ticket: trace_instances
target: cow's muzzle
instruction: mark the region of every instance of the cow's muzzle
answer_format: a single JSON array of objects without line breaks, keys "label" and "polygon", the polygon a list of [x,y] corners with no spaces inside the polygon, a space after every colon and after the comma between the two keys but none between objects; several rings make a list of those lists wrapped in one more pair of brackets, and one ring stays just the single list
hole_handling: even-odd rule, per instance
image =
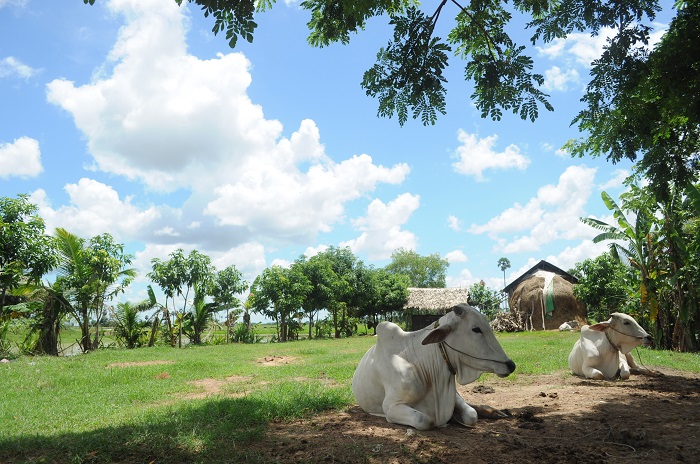
[{"label": "cow's muzzle", "polygon": [[501,378],[509,376],[515,370],[516,366],[516,364],[511,360],[506,361],[508,362],[502,363],[507,367],[508,371],[509,372],[501,374],[496,374]]}]

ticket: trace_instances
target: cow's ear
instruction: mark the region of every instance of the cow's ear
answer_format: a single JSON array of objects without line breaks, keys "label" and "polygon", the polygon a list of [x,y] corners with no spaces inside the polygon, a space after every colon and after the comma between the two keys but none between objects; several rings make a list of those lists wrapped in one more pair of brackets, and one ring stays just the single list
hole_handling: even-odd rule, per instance
[{"label": "cow's ear", "polygon": [[436,328],[431,331],[422,341],[422,345],[437,343],[444,341],[451,331],[450,327],[443,325]]},{"label": "cow's ear", "polygon": [[610,321],[607,321],[599,323],[589,326],[589,329],[601,332],[604,332],[610,325]]},{"label": "cow's ear", "polygon": [[453,307],[452,309],[455,314],[459,316],[462,316],[464,312],[464,306],[460,304]]}]

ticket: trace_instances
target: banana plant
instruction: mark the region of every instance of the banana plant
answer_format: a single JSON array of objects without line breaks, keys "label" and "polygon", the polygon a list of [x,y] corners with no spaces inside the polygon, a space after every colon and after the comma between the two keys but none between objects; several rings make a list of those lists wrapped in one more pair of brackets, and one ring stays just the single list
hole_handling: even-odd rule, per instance
[{"label": "banana plant", "polygon": [[662,272],[656,265],[655,256],[657,233],[653,216],[641,208],[636,213],[633,222],[628,219],[621,208],[617,204],[604,190],[601,195],[605,206],[612,212],[617,225],[607,223],[596,218],[580,218],[582,222],[601,231],[601,233],[593,238],[594,243],[609,241],[609,251],[614,258],[621,262],[625,262],[639,270],[641,277],[639,289],[642,304],[649,308],[649,318],[653,321],[658,317],[658,297],[656,293],[656,281]]}]

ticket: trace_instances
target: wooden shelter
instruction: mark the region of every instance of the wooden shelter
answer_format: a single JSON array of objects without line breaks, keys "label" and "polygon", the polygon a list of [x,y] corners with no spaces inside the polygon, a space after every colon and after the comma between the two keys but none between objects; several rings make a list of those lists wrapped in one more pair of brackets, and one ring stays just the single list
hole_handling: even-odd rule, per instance
[{"label": "wooden shelter", "polygon": [[412,331],[422,329],[437,320],[443,315],[450,311],[454,306],[460,303],[467,303],[468,299],[468,288],[462,288],[454,287],[452,288],[409,288],[409,296],[404,308],[406,316],[408,330]]},{"label": "wooden shelter", "polygon": [[585,306],[576,299],[573,293],[573,286],[579,281],[576,277],[546,261],[542,260],[508,285],[503,290],[508,296],[510,312],[514,316],[519,318],[528,330],[551,330],[556,329],[564,322],[575,320],[580,323],[586,321],[587,312]]}]

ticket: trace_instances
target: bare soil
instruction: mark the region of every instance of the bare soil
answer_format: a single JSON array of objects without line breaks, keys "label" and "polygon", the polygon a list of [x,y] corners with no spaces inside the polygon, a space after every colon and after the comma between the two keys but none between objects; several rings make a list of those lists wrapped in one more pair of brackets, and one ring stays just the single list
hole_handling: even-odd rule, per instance
[{"label": "bare soil", "polygon": [[459,387],[460,394],[471,404],[485,404],[509,412],[511,417],[496,420],[480,419],[474,427],[451,425],[429,431],[418,431],[409,427],[387,423],[384,418],[369,415],[356,406],[344,412],[331,412],[301,420],[271,423],[266,438],[252,445],[248,451],[254,451],[264,462],[357,463],[553,463],[642,462],[656,463],[675,462],[700,462],[700,376],[662,368],[646,375],[633,375],[628,381],[592,381],[576,377],[567,372],[538,376],[520,376],[514,381],[495,378]]}]

